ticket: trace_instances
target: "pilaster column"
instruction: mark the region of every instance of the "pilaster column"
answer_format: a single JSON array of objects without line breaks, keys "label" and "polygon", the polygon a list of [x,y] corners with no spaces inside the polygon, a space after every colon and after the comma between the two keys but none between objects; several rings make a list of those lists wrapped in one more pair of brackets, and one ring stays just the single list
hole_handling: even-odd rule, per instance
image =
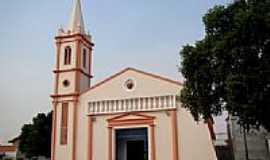
[{"label": "pilaster column", "polygon": [[[59,70],[60,66],[60,58],[61,46],[61,42],[56,42],[56,49],[57,49],[56,53],[57,51],[56,56],[56,62],[55,69],[58,70]],[[59,73],[55,73],[55,77],[54,88],[54,94],[56,95],[58,94],[59,82]]]},{"label": "pilaster column", "polygon": [[52,117],[52,125],[51,140],[51,160],[54,160],[55,158],[55,149],[56,145],[55,147],[56,143],[56,126],[57,122],[56,124],[57,118],[57,102],[53,102],[53,106]]},{"label": "pilaster column", "polygon": [[172,136],[172,160],[178,160],[178,140],[177,125],[177,113],[176,109],[174,109],[170,111],[171,120]]},{"label": "pilaster column", "polygon": [[[81,43],[80,39],[76,39],[76,66],[74,67],[81,69]],[[80,75],[80,71],[76,71],[75,76],[75,92],[79,92],[81,91],[80,86],[80,78],[81,80]]]},{"label": "pilaster column", "polygon": [[156,160],[156,151],[155,136],[155,125],[153,124],[150,125],[150,131],[151,129],[150,133],[151,131],[151,160]]},{"label": "pilaster column", "polygon": [[108,129],[108,160],[112,160],[112,127],[109,126]]},{"label": "pilaster column", "polygon": [[93,123],[92,116],[88,116],[88,160],[92,160],[93,146]]},{"label": "pilaster column", "polygon": [[72,160],[76,160],[76,154],[77,138],[77,111],[78,101],[77,99],[72,103],[74,104],[73,107],[73,137],[72,139],[73,141],[72,146],[73,144],[72,151]]}]

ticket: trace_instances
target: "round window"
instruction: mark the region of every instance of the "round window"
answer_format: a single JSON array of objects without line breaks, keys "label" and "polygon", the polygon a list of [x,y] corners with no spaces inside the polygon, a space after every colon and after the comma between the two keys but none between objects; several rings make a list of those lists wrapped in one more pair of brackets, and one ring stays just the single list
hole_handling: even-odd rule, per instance
[{"label": "round window", "polygon": [[129,79],[125,81],[124,86],[126,89],[130,91],[134,89],[135,87],[135,83],[133,79]]},{"label": "round window", "polygon": [[63,86],[66,87],[67,87],[71,84],[70,83],[68,80],[64,80],[63,82]]}]

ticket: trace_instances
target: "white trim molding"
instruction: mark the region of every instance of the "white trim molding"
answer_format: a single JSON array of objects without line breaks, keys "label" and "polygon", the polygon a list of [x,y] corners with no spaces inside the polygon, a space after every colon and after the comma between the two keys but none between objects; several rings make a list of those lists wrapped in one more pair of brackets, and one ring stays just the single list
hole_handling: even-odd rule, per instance
[{"label": "white trim molding", "polygon": [[174,109],[179,106],[180,106],[180,102],[178,96],[174,95],[166,95],[164,96],[141,97],[131,98],[126,99],[108,100],[92,101],[88,102],[87,114],[90,115],[108,114],[117,113],[130,112],[149,111],[166,110],[170,109]]}]

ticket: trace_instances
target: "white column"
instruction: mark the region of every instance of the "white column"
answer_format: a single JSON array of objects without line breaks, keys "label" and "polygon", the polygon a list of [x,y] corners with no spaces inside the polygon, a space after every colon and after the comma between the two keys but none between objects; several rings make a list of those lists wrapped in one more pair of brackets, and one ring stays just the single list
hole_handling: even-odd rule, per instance
[{"label": "white column", "polygon": [[138,107],[137,107],[139,111],[141,108],[141,98],[138,98]]},{"label": "white column", "polygon": [[88,114],[91,113],[92,105],[90,101],[88,104],[88,109],[87,110]]},{"label": "white column", "polygon": [[157,101],[156,103],[157,98],[155,96],[153,99],[153,106],[156,110],[157,106]]},{"label": "white column", "polygon": [[116,110],[116,101],[114,100],[112,100],[112,112],[115,112]]},{"label": "white column", "polygon": [[147,97],[145,97],[145,108],[143,109],[148,110],[149,108],[149,98]]},{"label": "white column", "polygon": [[105,101],[102,101],[101,103],[102,109],[102,113],[105,113],[106,112],[105,108],[106,110],[105,105]]},{"label": "white column", "polygon": [[164,96],[164,107],[167,108],[168,108],[168,97],[166,96]]},{"label": "white column", "polygon": [[107,112],[109,112],[109,101],[106,101],[105,106],[106,113]]},{"label": "white column", "polygon": [[177,107],[176,106],[176,96],[174,94],[173,99],[173,108]]},{"label": "white column", "polygon": [[140,98],[140,108],[142,111],[144,104],[144,98]]},{"label": "white column", "polygon": [[130,110],[133,111],[134,111],[134,99],[130,99]]}]

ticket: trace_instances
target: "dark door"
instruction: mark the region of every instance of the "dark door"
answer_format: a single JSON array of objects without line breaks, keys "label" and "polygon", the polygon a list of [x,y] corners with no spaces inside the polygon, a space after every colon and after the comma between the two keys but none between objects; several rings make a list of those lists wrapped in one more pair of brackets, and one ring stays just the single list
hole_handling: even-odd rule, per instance
[{"label": "dark door", "polygon": [[144,141],[127,141],[127,160],[144,160]]}]

